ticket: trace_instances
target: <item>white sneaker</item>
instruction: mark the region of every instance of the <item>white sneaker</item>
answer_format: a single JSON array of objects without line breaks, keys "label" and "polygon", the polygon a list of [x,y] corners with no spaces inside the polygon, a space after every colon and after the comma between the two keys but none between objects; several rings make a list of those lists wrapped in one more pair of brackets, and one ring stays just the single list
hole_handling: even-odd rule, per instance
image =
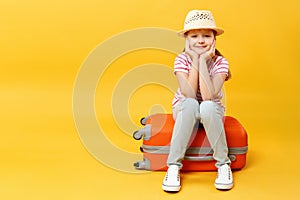
[{"label": "white sneaker", "polygon": [[171,192],[177,192],[179,191],[181,187],[180,183],[180,179],[179,166],[175,165],[170,165],[165,176],[165,177],[163,181],[162,188],[164,191]]},{"label": "white sneaker", "polygon": [[233,178],[231,169],[229,165],[225,164],[218,168],[218,173],[217,177],[215,181],[215,186],[217,189],[224,190],[228,190],[232,188],[233,186]]}]

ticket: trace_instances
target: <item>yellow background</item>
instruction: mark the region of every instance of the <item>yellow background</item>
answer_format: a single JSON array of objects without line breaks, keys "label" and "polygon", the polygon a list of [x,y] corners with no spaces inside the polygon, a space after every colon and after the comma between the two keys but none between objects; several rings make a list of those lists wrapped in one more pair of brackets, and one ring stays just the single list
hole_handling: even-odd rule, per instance
[{"label": "yellow background", "polygon": [[[0,53],[1,57],[0,90],[1,133],[0,148],[0,199],[197,199],[281,199],[286,198],[295,199],[299,196],[300,160],[298,154],[300,150],[299,135],[299,72],[298,55],[300,28],[299,2],[295,0],[277,1],[243,1],[233,0],[195,1],[153,0],[103,1],[89,0],[83,1],[75,0],[71,1],[3,0],[0,4]],[[192,9],[208,9],[212,11],[218,25],[225,29],[225,34],[219,37],[217,47],[229,60],[233,78],[225,85],[227,114],[237,117],[249,133],[249,149],[247,165],[243,170],[234,173],[235,185],[233,190],[226,192],[216,191],[213,185],[216,172],[184,173],[182,180],[182,192],[175,194],[164,193],[160,186],[165,172],[140,174],[124,173],[105,166],[91,156],[81,142],[74,123],[72,111],[72,93],[77,74],[82,63],[96,46],[112,36],[124,31],[145,27],[160,27],[175,30],[181,30],[186,13]],[[99,88],[106,88],[103,92],[108,94],[122,74],[138,65],[154,62],[172,66],[174,55],[153,50],[144,50],[125,55],[111,64],[112,74],[105,74]],[[163,88],[153,85],[148,85],[134,92],[128,107],[132,119],[138,126],[138,119],[149,112],[163,111],[170,112],[170,103],[173,94]],[[98,118],[104,125],[105,132],[114,144],[129,151],[138,151],[140,141],[135,141],[118,129],[108,110]],[[97,112],[106,106],[96,102]],[[100,101],[101,95],[99,90],[94,98]],[[108,102],[111,98],[104,96],[104,101]],[[121,71],[112,66],[119,64]]]}]

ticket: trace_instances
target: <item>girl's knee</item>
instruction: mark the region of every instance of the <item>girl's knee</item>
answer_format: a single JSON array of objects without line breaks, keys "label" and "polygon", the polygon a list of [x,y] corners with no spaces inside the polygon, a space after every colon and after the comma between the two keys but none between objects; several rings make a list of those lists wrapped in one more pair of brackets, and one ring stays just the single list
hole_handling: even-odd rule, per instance
[{"label": "girl's knee", "polygon": [[204,118],[210,117],[217,112],[215,102],[211,101],[203,101],[200,105],[200,115],[201,119],[206,119]]},{"label": "girl's knee", "polygon": [[186,107],[193,108],[197,109],[199,106],[199,104],[197,100],[192,98],[187,98],[183,100],[182,103],[182,107]]}]

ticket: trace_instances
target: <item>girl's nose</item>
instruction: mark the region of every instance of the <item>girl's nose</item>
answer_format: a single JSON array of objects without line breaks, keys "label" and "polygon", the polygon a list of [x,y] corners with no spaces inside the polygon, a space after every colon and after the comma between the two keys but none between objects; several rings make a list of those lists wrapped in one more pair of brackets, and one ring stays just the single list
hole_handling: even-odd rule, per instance
[{"label": "girl's nose", "polygon": [[203,37],[199,37],[198,39],[198,43],[201,44],[205,43],[204,42],[204,38]]}]

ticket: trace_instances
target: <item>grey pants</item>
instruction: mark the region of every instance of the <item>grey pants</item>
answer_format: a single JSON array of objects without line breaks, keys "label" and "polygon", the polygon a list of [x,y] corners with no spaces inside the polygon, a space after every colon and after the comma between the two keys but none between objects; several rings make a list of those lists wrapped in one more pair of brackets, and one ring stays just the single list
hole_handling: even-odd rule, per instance
[{"label": "grey pants", "polygon": [[217,168],[224,164],[230,164],[230,160],[228,157],[228,150],[224,128],[223,119],[224,114],[224,110],[221,106],[216,103],[212,101],[204,101],[199,105],[198,101],[192,98],[186,98],[179,102],[173,110],[173,115],[175,122],[170,146],[170,150],[167,162],[168,166],[174,164],[179,165],[180,168],[182,168],[182,161],[189,144],[193,140],[192,135],[197,129],[199,125],[199,118],[201,123],[202,123],[206,132],[207,138],[213,150],[213,156],[216,161],[216,166]]}]

